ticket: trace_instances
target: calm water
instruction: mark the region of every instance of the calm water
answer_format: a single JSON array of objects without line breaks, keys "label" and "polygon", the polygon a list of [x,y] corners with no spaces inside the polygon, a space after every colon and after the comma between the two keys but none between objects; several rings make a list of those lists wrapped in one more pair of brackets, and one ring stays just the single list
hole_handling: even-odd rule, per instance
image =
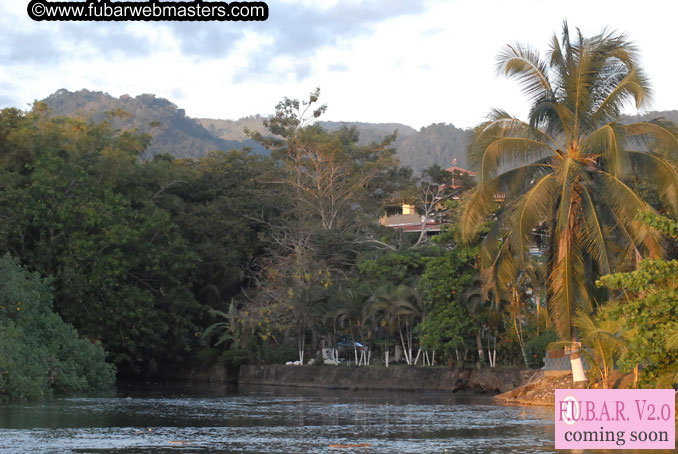
[{"label": "calm water", "polygon": [[[45,403],[0,406],[0,453],[115,453],[119,454],[204,453],[443,453],[542,453],[564,452],[553,450],[553,409],[496,405],[489,397],[436,393],[359,392],[270,387],[240,388],[235,391],[220,387],[202,388],[143,386],[121,388],[115,395],[99,397],[58,398]],[[368,443],[370,448],[331,449],[329,444],[359,444]]]}]

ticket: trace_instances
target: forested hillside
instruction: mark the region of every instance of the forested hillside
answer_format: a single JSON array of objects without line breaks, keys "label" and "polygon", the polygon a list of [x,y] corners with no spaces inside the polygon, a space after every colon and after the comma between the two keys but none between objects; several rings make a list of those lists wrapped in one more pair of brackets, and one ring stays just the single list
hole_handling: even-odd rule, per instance
[{"label": "forested hillside", "polygon": [[185,111],[164,98],[158,98],[151,94],[144,94],[133,97],[126,95],[116,98],[106,93],[84,90],[73,92],[61,89],[42,101],[51,109],[51,114],[55,116],[71,116],[98,123],[104,120],[109,120],[115,129],[132,130],[150,134],[153,138],[142,157],[148,159],[160,153],[165,153],[181,158],[206,156],[208,152],[217,150],[226,151],[233,149],[241,149],[245,146],[253,147],[258,151],[264,151],[263,147],[253,141],[225,140],[211,134],[193,119],[185,115]]},{"label": "forested hillside", "polygon": [[[244,129],[264,133],[264,117],[256,115],[236,120],[210,119],[194,119],[186,116],[184,111],[166,99],[147,94],[132,97],[127,95],[116,98],[102,92],[83,90],[72,92],[62,89],[43,100],[54,116],[74,116],[90,121],[99,122],[109,119],[114,129],[131,130],[150,134],[153,138],[142,157],[147,159],[160,153],[166,153],[179,158],[207,156],[208,151],[250,148],[256,153],[267,153],[266,149],[259,143],[247,137]],[[448,167],[455,158],[459,167],[467,166],[465,152],[468,141],[467,132],[452,125],[440,123],[425,127],[418,131],[406,125],[395,123],[372,123],[319,121],[319,125],[329,131],[336,131],[344,127],[355,128],[359,134],[359,145],[365,145],[380,142],[397,131],[397,138],[392,144],[396,151],[396,156],[403,165],[412,167],[416,174],[432,165]]]}]

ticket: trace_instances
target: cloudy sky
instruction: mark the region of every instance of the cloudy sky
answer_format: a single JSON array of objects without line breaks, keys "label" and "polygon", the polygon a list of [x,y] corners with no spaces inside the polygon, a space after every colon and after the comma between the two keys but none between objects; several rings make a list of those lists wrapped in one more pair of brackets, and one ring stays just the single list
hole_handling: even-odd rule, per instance
[{"label": "cloudy sky", "polygon": [[465,128],[480,122],[493,106],[523,117],[528,108],[515,83],[496,75],[495,58],[504,43],[525,42],[545,51],[551,36],[560,29],[564,19],[590,36],[605,27],[625,32],[641,51],[641,61],[651,78],[655,93],[652,110],[678,109],[678,60],[674,54],[675,2],[652,1],[548,0],[479,1],[431,0],[268,0],[270,18],[266,22],[162,23],[106,23],[34,22],[26,15],[27,0],[2,0],[0,7],[0,107],[12,106],[27,109],[35,99],[42,99],[60,88],[104,91],[114,96],[152,93],[169,99],[193,117],[234,118],[255,114],[269,115],[283,96],[301,98],[319,86],[323,101],[329,105],[325,119],[404,123],[417,128],[433,123],[450,123]]}]

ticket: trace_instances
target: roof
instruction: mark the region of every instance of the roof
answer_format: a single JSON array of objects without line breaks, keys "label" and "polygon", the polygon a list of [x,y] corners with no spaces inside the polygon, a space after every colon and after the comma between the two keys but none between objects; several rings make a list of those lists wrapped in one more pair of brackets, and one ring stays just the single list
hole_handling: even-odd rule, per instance
[{"label": "roof", "polygon": [[[398,229],[408,232],[420,232],[422,229],[422,223],[421,216],[417,214],[412,214],[404,215],[400,214],[398,215],[388,216],[381,218],[381,224],[387,227]],[[440,223],[434,220],[429,219],[426,223],[425,231],[440,232]]]},{"label": "roof", "polygon": [[451,173],[455,172],[455,171],[463,174],[467,174],[473,176],[477,175],[475,172],[465,169],[456,166],[452,166],[450,167],[445,169],[446,171]]}]

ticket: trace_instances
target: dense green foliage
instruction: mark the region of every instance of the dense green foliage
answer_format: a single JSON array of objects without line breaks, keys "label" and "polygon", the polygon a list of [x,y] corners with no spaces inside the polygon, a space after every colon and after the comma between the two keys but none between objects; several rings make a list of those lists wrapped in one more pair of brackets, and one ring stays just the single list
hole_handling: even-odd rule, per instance
[{"label": "dense green foliage", "polygon": [[[610,116],[606,114],[582,132],[595,137],[577,149],[577,135],[550,129],[547,109],[530,125],[498,113],[476,136],[476,156],[484,155],[479,189],[472,174],[432,165],[414,179],[412,170],[401,166],[393,146],[417,135],[445,135],[443,124],[401,137],[377,135],[361,141],[358,127],[329,125],[317,121],[325,111],[316,89],[307,100],[282,99],[274,114],[245,134],[267,151],[258,155],[246,151],[210,152],[200,158],[175,159],[175,150],[132,128],[128,114],[118,109],[94,122],[55,116],[40,102],[29,113],[7,108],[0,113],[0,245],[7,268],[41,291],[21,298],[6,284],[0,344],[0,384],[15,397],[36,397],[53,391],[88,390],[110,383],[112,364],[121,376],[163,377],[185,375],[190,369],[214,365],[236,368],[243,364],[294,361],[330,364],[328,352],[358,366],[397,361],[412,365],[539,367],[557,326],[568,343],[574,327],[605,382],[615,359],[630,367],[641,364],[647,384],[674,373],[678,333],[673,282],[676,264],[655,259],[642,261],[636,274],[605,277],[605,286],[625,290],[626,304],[593,311],[588,299],[576,302],[587,310],[574,313],[573,294],[606,297],[586,282],[633,254],[662,253],[660,235],[631,217],[640,207],[665,210],[675,204],[669,160],[655,150],[627,151],[632,157],[611,167],[612,157],[593,159],[590,154],[609,145],[593,127]],[[659,190],[633,176],[623,163],[640,172],[651,168],[637,153],[648,155],[663,169]],[[414,206],[410,230],[384,227],[377,222],[386,213],[399,213],[403,203]],[[613,127],[614,132],[647,139],[657,128],[673,138],[670,127],[661,123]],[[183,114],[158,100],[125,98],[128,107],[150,106],[182,121]],[[504,59],[510,74],[526,70],[519,63],[535,56],[514,48]],[[542,140],[548,132],[573,142],[565,155]],[[672,220],[650,216],[646,221],[674,237],[678,228]],[[509,165],[502,155],[527,158],[526,167]],[[629,188],[611,198],[604,187]],[[568,104],[567,92],[547,102]],[[544,193],[535,194],[538,179],[546,180]],[[626,234],[614,245],[611,233]],[[37,276],[49,278],[51,290]],[[659,147],[661,140],[645,144]]]},{"label": "dense green foliage", "polygon": [[46,276],[54,277],[54,308],[85,337],[101,341],[122,375],[154,374],[171,364],[192,362],[192,351],[201,345],[199,334],[206,305],[227,300],[239,291],[247,265],[253,258],[258,243],[256,221],[243,221],[239,216],[260,213],[267,204],[257,197],[253,175],[266,171],[258,158],[237,153],[213,155],[198,163],[174,161],[163,156],[147,163],[137,160],[149,142],[148,135],[114,131],[107,123],[92,125],[73,119],[47,117],[40,103],[28,114],[8,108],[0,117],[0,212],[5,220],[0,230],[0,249],[19,257],[24,264]]},{"label": "dense green foliage", "polygon": [[477,272],[473,266],[478,251],[471,248],[461,248],[448,251],[438,257],[432,257],[427,260],[425,269],[422,274],[420,283],[426,290],[425,304],[429,313],[424,321],[418,327],[423,345],[459,360],[458,350],[465,350],[465,345],[470,338],[482,328],[480,317],[483,310],[482,306],[484,302],[482,298],[468,298],[464,291]]},{"label": "dense green foliage", "polygon": [[556,341],[558,337],[554,331],[549,331],[538,336],[533,337],[525,343],[525,350],[529,366],[532,368],[540,368],[544,366],[544,359],[546,355],[548,345]]},{"label": "dense green foliage", "polygon": [[[628,369],[642,365],[641,384],[652,386],[678,383],[678,343],[676,339],[678,332],[678,290],[676,286],[678,279],[678,260],[645,259],[640,262],[637,270],[631,272],[610,274],[601,278],[597,284],[617,291],[617,300],[611,310],[611,316],[617,323],[626,340],[626,347],[620,357],[620,363]],[[678,223],[666,217],[650,213],[643,213],[641,219],[647,224],[671,237],[674,241],[678,240]]]},{"label": "dense green foliage", "polygon": [[18,399],[30,399],[48,396],[54,391],[60,392],[77,391],[81,392],[97,390],[112,386],[114,379],[114,368],[105,362],[105,354],[101,344],[79,338],[77,332],[69,325],[63,322],[60,316],[52,311],[52,296],[48,281],[43,280],[35,273],[29,273],[7,254],[0,258],[0,401],[7,398]]}]

